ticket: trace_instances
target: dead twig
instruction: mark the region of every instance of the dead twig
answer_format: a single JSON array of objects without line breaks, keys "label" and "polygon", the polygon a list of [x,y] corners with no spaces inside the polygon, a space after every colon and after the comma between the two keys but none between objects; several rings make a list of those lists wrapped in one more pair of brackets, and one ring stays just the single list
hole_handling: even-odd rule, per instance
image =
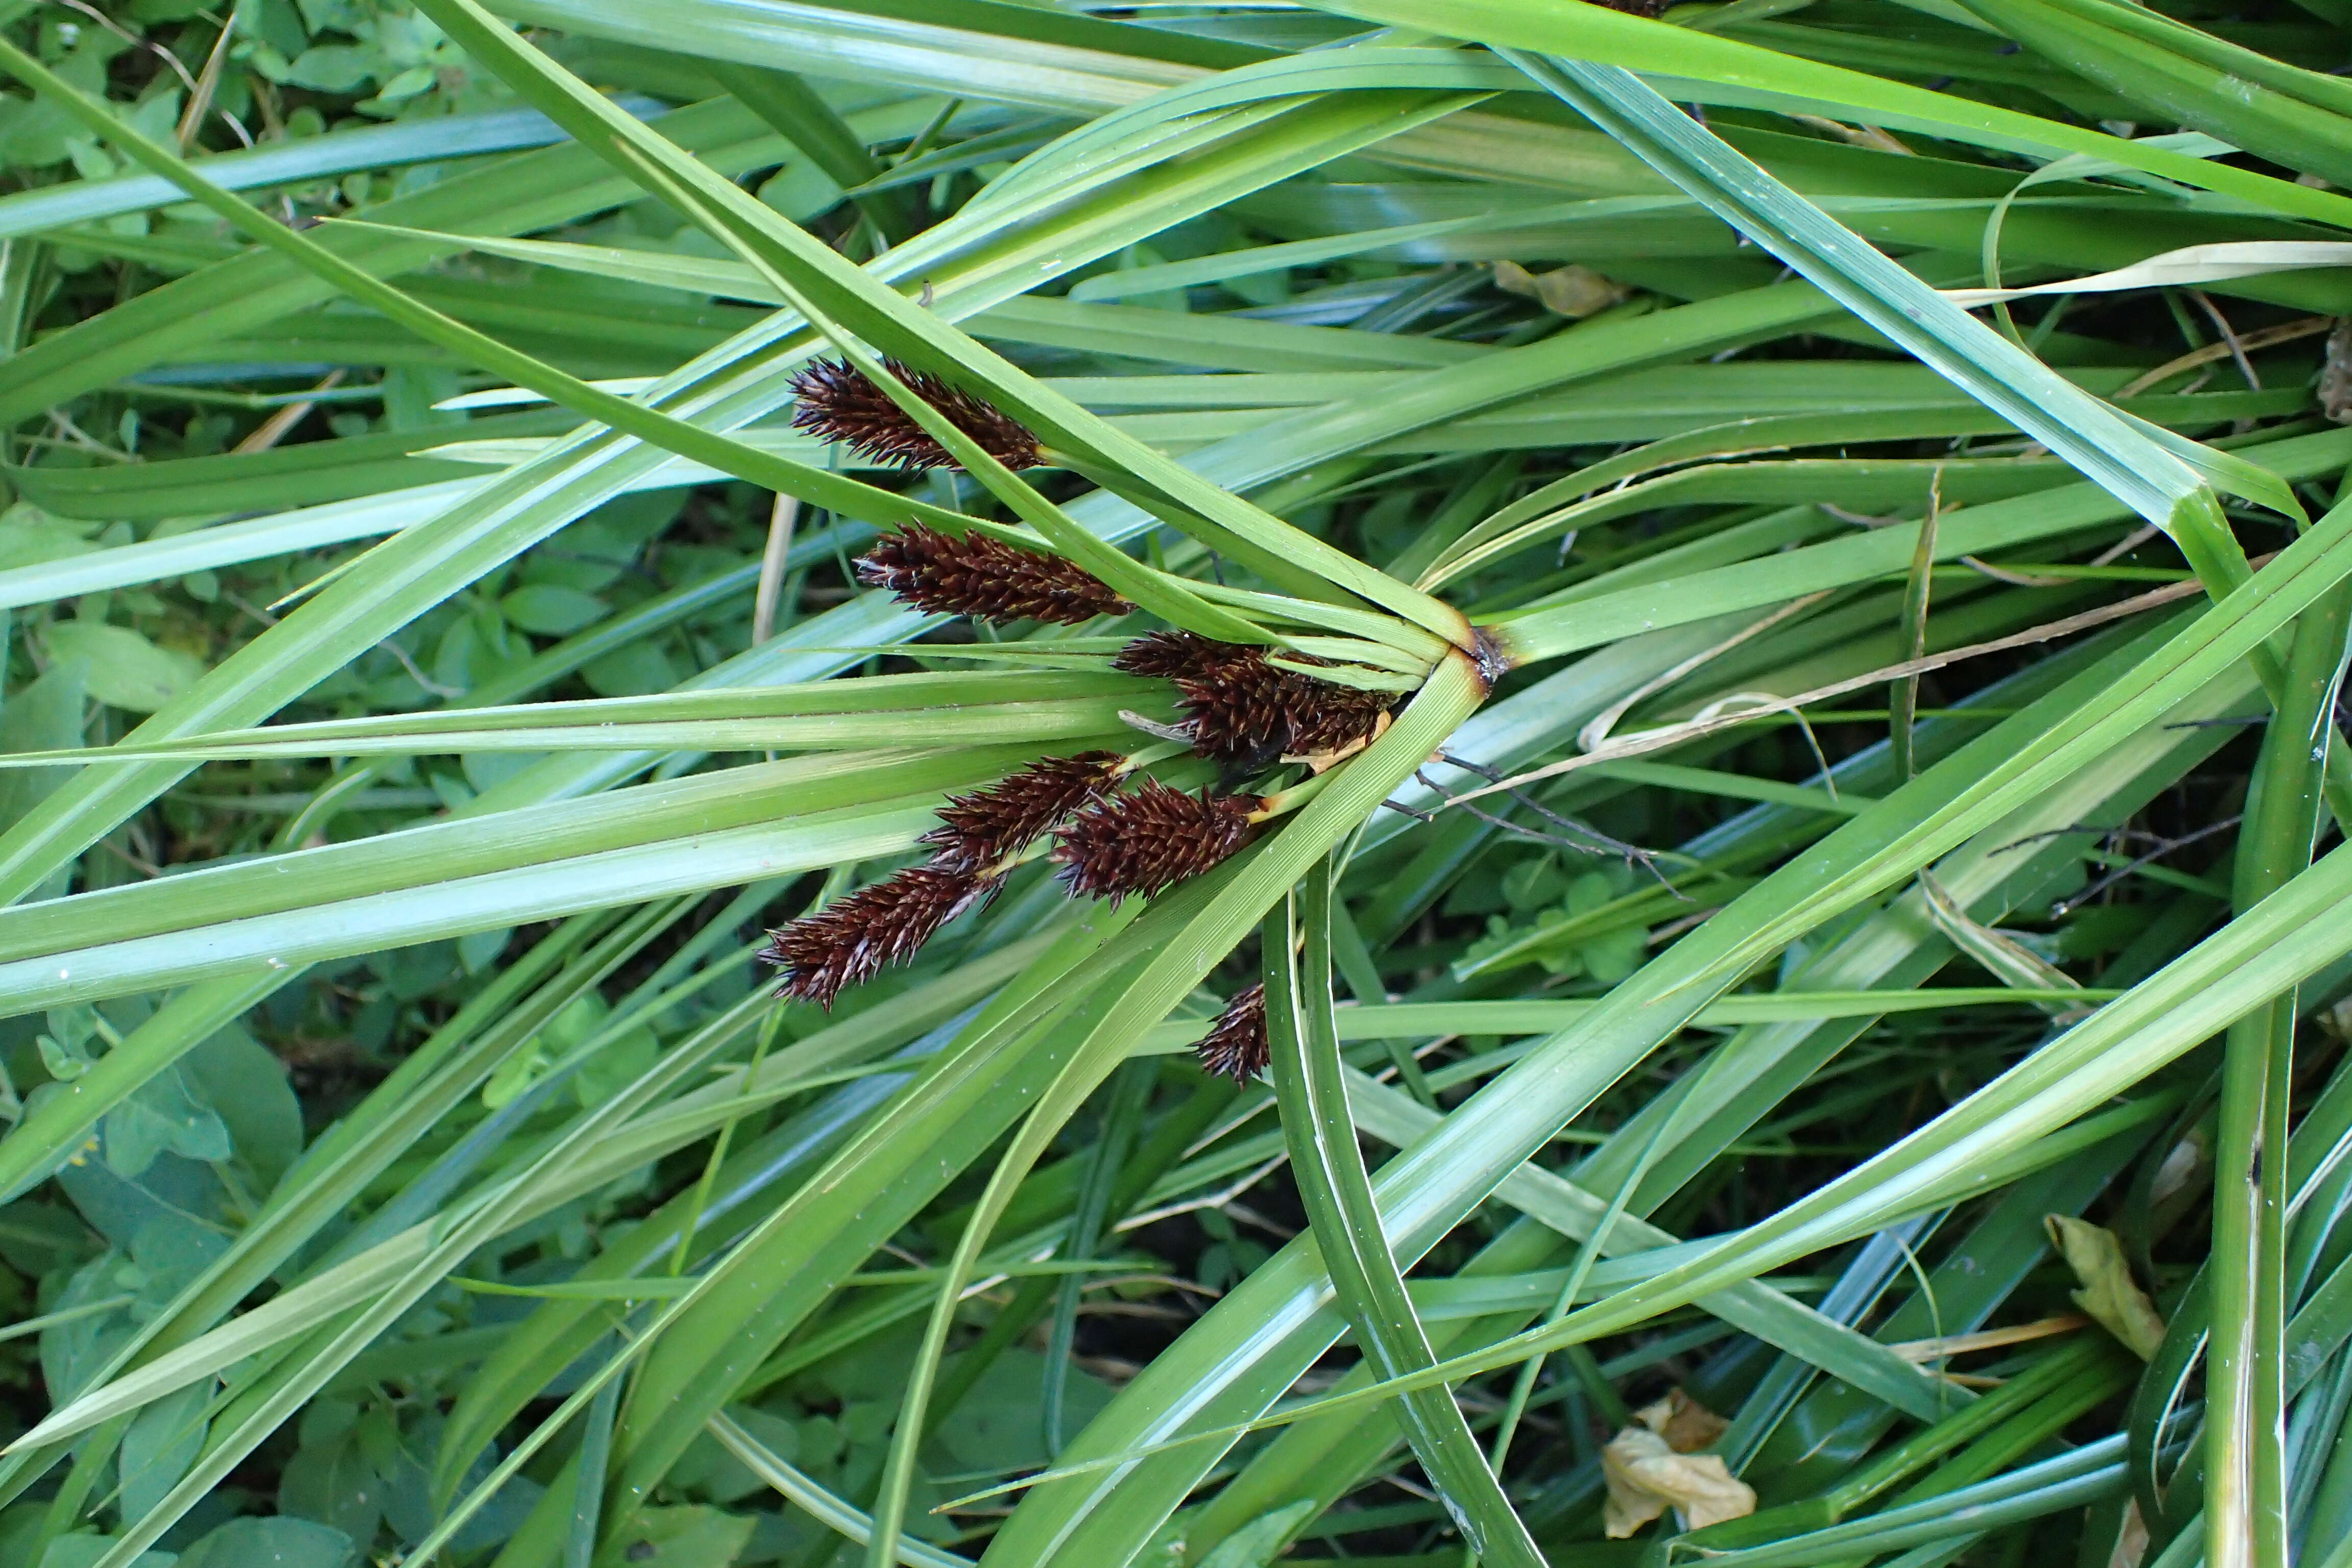
[{"label": "dead twig", "polygon": [[317,406],[315,395],[332,389],[344,381],[347,372],[339,368],[329,373],[311,390],[312,396],[280,406],[231,449],[235,455],[250,455],[272,448]]},{"label": "dead twig", "polygon": [[801,503],[798,498],[777,492],[773,499],[768,534],[757,585],[751,641],[754,647],[764,643],[773,634],[785,570],[794,536]]},{"label": "dead twig", "polygon": [[2115,401],[2134,396],[2181,372],[2234,356],[2242,357],[2245,353],[2289,341],[2330,331],[2336,318],[2322,316],[2304,319],[2237,335],[2232,342],[2210,344],[2178,357],[2142,374],[2110,395]]}]

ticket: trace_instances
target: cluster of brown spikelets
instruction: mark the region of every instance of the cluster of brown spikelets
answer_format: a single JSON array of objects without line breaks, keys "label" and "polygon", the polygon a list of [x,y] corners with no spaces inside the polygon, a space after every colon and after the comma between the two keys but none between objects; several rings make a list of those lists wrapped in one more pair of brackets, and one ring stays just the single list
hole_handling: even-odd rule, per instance
[{"label": "cluster of brown spikelets", "polygon": [[772,931],[761,957],[784,970],[779,994],[828,1005],[845,986],[868,978],[887,965],[908,959],[950,920],[995,893],[1003,879],[928,865],[909,868]]},{"label": "cluster of brown spikelets", "polygon": [[[797,373],[789,383],[797,401],[791,425],[825,441],[844,444],[868,459],[918,471],[961,467],[952,455],[862,372],[844,361],[815,361]],[[937,376],[887,359],[884,368],[997,461],[1013,469],[1037,466],[1040,446],[1033,433],[989,404]]]},{"label": "cluster of brown spikelets", "polygon": [[1240,795],[1189,795],[1149,778],[1135,791],[1096,802],[1077,813],[1058,832],[1053,858],[1062,868],[1061,877],[1072,892],[1115,900],[1130,893],[1150,896],[1215,867],[1244,846],[1254,835],[1257,797]]},{"label": "cluster of brown spikelets", "polygon": [[1266,1021],[1265,989],[1262,981],[1238,992],[1193,1049],[1202,1069],[1244,1084],[1268,1068],[1271,1054]]},{"label": "cluster of brown spikelets", "polygon": [[1033,763],[990,787],[951,798],[940,813],[940,826],[922,837],[933,858],[772,931],[761,957],[783,970],[779,994],[829,1006],[841,989],[909,958],[950,921],[997,893],[1024,849],[1050,832],[1058,839],[1051,855],[1070,891],[1115,901],[1130,894],[1150,896],[1213,868],[1246,844],[1255,832],[1257,796],[1188,795],[1150,778],[1129,794],[1113,793],[1130,767],[1120,752],[1094,752]]},{"label": "cluster of brown spikelets", "polygon": [[1097,616],[1128,615],[1135,607],[1085,571],[1064,558],[1018,547],[975,532],[960,539],[919,524],[909,524],[899,532],[884,536],[856,565],[861,584],[888,590],[901,599],[932,613],[970,615],[998,622],[1032,619],[1064,625],[1081,625]]},{"label": "cluster of brown spikelets", "polygon": [[[1255,795],[1186,794],[1150,778],[1121,793],[1130,763],[1116,752],[1042,760],[987,788],[950,799],[923,840],[932,858],[774,931],[761,957],[783,970],[779,994],[829,1005],[841,990],[910,956],[951,919],[996,894],[1024,850],[1050,833],[1062,880],[1071,892],[1107,900],[1154,895],[1222,864],[1254,837],[1263,805]],[[1272,663],[1265,650],[1179,631],[1152,633],[1129,643],[1112,661],[1118,669],[1172,681],[1186,717],[1182,729],[1198,754],[1257,768],[1282,757],[1341,755],[1381,731],[1394,698],[1326,682]],[[1071,625],[1130,613],[1134,606],[1071,562],[974,532],[960,537],[915,524],[882,539],[857,564],[859,580],[933,613]],[[951,456],[859,371],[838,362],[818,362],[794,378],[796,426],[877,459],[918,469],[954,466]],[[1008,468],[1034,465],[1039,447],[1032,434],[985,403],[930,375],[886,361],[899,379]],[[1240,993],[1197,1048],[1206,1069],[1244,1081],[1265,1068],[1268,1055],[1262,985]]]},{"label": "cluster of brown spikelets", "polygon": [[[1115,667],[1134,674],[1168,679],[1177,687],[1188,731],[1199,752],[1223,760],[1268,763],[1279,758],[1323,755],[1344,751],[1377,732],[1395,699],[1393,694],[1339,686],[1274,664],[1264,647],[1223,643],[1184,631],[1154,632],[1128,644],[1114,659]],[[1296,663],[1319,663],[1310,656],[1295,656]]]},{"label": "cluster of brown spikelets", "polygon": [[1125,758],[1115,752],[1094,752],[1069,758],[1047,759],[982,790],[949,799],[937,827],[920,840],[934,850],[929,863],[908,868],[772,931],[761,957],[783,969],[780,994],[829,1005],[844,986],[869,978],[887,965],[907,960],[951,919],[998,892],[1019,853],[1073,812],[1111,788],[1125,770]]}]

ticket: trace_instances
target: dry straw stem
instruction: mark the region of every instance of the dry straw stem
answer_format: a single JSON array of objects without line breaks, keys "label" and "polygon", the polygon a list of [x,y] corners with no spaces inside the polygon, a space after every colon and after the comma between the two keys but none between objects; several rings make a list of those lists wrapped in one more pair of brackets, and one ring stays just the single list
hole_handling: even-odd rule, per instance
[{"label": "dry straw stem", "polygon": [[1775,713],[1791,711],[1825,700],[1996,653],[2035,645],[2104,625],[2202,594],[2203,585],[2190,579],[2000,638],[1895,664],[1787,698],[1759,699],[1755,707],[1734,713],[1700,719],[1623,738],[1594,752],[1514,775],[1453,796],[1449,804],[1475,799],[1602,763],[1662,750]]}]

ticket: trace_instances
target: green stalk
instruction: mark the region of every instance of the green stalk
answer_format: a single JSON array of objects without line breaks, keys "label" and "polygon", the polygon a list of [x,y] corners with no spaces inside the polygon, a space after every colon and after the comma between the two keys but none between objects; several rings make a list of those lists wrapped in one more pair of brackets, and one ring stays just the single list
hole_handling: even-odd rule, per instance
[{"label": "green stalk", "polygon": [[592,1568],[612,1434],[621,1385],[617,1378],[603,1384],[589,1405],[586,1423],[572,1468],[574,1501],[571,1527],[565,1541],[563,1568]]},{"label": "green stalk", "polygon": [[135,1415],[127,1414],[113,1417],[91,1432],[76,1451],[65,1479],[49,1503],[37,1531],[27,1544],[27,1555],[36,1563],[46,1557],[48,1545],[72,1530],[99,1479],[106,1472]]},{"label": "green stalk", "polygon": [[[1612,1234],[1660,1154],[1684,1134],[1686,1108],[1699,1098],[1699,1086],[1728,1058],[1720,1054],[1711,1057],[1687,1092],[1675,1099],[1620,1181],[1604,1212],[1579,1247],[1566,1280],[1541,1321],[1546,1327],[1556,1323],[1572,1310],[1607,1237]],[[1490,1450],[1491,1465],[1500,1475],[1513,1436],[1545,1359],[1540,1352],[1526,1360],[1517,1373]],[[1603,1375],[1587,1345],[1568,1346],[1565,1353],[1598,1408],[1619,1428],[1631,1424],[1631,1417],[1621,1397]]]},{"label": "green stalk", "polygon": [[857,188],[880,178],[887,173],[856,133],[806,79],[789,71],[709,58],[699,62],[730,95],[782,136],[849,195],[848,198],[891,245],[904,240],[916,227],[909,192],[896,190],[855,194]]},{"label": "green stalk", "polygon": [[1513,1364],[1531,1352],[1618,1333],[1839,1240],[1851,1239],[1921,1207],[1948,1204],[1962,1190],[1969,1162],[1981,1159],[1996,1117],[2012,1140],[2038,1139],[2097,1105],[2123,1072],[2144,1077],[2256,1006],[2255,995],[2279,992],[2352,952],[2342,911],[2352,905],[2352,850],[2339,848],[2223,931],[1973,1095],[1959,1108],[1724,1244],[1573,1313],[1553,1328],[1529,1331],[1428,1369],[1339,1394],[1302,1400],[1273,1414],[1123,1449],[1117,1456],[1066,1465],[1012,1485],[1025,1486],[1136,1461],[1139,1458],[1387,1401],[1401,1394]]},{"label": "green stalk", "polygon": [[2000,1426],[2021,1408],[2038,1401],[2045,1393],[2071,1380],[2082,1368],[2099,1358],[2099,1347],[2085,1338],[2045,1357],[1948,1418],[1912,1434],[1874,1455],[1870,1462],[1822,1493],[1832,1523],[1899,1482],[1906,1476]]},{"label": "green stalk", "polygon": [[[1984,1480],[2058,1433],[2126,1377],[2126,1358],[2094,1330],[2090,1335],[2043,1357],[1974,1404],[1884,1448],[1851,1475],[1811,1497],[1691,1532],[1679,1544],[1711,1552],[1770,1543],[1836,1526],[1860,1509],[1929,1464],[1936,1467],[1923,1480],[1907,1489],[1889,1506],[1899,1509]],[[1853,1568],[1853,1560],[1839,1560],[1838,1568]]]},{"label": "green stalk", "polygon": [[1629,70],[1505,50],[1506,57],[1540,85],[1621,142],[1666,178],[1952,384],[2010,421],[2142,516],[2169,531],[2217,528],[2221,519],[2185,505],[2204,488],[2197,468],[2171,441],[2157,440],[1951,302],[1685,114]]},{"label": "green stalk", "polygon": [[[164,1498],[110,1545],[94,1568],[131,1568],[142,1552],[346,1365],[477,1249],[530,1207],[536,1188],[557,1177],[572,1157],[610,1135],[730,1046],[768,1003],[756,993],[679,1043],[634,1082],[568,1127],[509,1180],[452,1224],[411,1272],[383,1294],[320,1327],[318,1339],[282,1374],[251,1390],[215,1423],[208,1450]],[[413,1561],[426,1563],[476,1510],[610,1380],[629,1364],[653,1331],[613,1358],[445,1517],[413,1553]],[[692,1290],[668,1305],[658,1323],[667,1324],[696,1300]]]},{"label": "green stalk", "polygon": [[[740,1116],[730,1116],[720,1127],[694,1187],[686,1217],[680,1226],[667,1271],[674,1277],[683,1275],[692,1245],[719,1172],[724,1165]],[[763,1022],[742,1080],[747,1094],[757,1079],[785,1015],[778,1008]],[[609,1436],[610,1415],[604,1419]]]},{"label": "green stalk", "polygon": [[1181,580],[1144,566],[1087,531],[908,387],[882,359],[864,350],[824,308],[784,274],[792,260],[784,247],[761,243],[770,237],[671,178],[667,171],[623,142],[621,149],[646,184],[758,270],[865,378],[955,457],[957,464],[1045,539],[1050,549],[1074,561],[1131,601],[1179,626],[1223,640],[1263,641],[1263,634],[1250,623],[1198,599]]},{"label": "green stalk", "polygon": [[[1124,1064],[1118,1071],[1101,1133],[1090,1154],[1062,1256],[1082,1259],[1095,1256],[1129,1147],[1141,1123],[1158,1076],[1159,1060],[1147,1058]],[[1066,1394],[1077,1313],[1086,1277],[1076,1273],[1064,1277],[1058,1287],[1050,1330],[1041,1414],[1047,1454],[1058,1453],[1063,1446]]]},{"label": "green stalk", "polygon": [[[519,1006],[513,999],[607,923],[599,916],[567,922],[488,988],[421,1047],[288,1175],[255,1223],[155,1320],[115,1352],[90,1386],[101,1386],[131,1367],[145,1365],[207,1331],[355,1197],[418,1135],[564,1006],[593,987],[682,914],[690,900],[642,908]],[[36,1476],[54,1445],[10,1458]],[[346,1236],[343,1255],[362,1250]],[[119,1429],[110,1425],[100,1431],[119,1438]]]},{"label": "green stalk", "polygon": [[[953,368],[1053,447],[1119,467],[1135,481],[1160,489],[1181,508],[1195,510],[1461,647],[1470,646],[1470,628],[1459,612],[1243,500],[1078,406],[876,279],[614,109],[569,73],[525,46],[475,0],[421,0],[421,8],[544,113],[611,157],[630,177],[642,179],[648,164],[664,169],[679,185],[690,185],[769,261],[792,268],[794,287],[866,339],[878,353],[908,355],[936,369]],[[1407,112],[1434,118],[1465,105],[1464,99],[1431,95]]]},{"label": "green stalk", "polygon": [[[2172,538],[2210,595],[2218,601],[2253,575],[2214,494],[2216,483],[2301,521],[2296,502],[2273,473],[2133,418],[2088,395],[1944,298],[1668,103],[1630,70],[1504,50],[1503,54],[1538,83],[1623,142],[1662,174],[1943,376],[2017,426]],[[2328,768],[2327,800],[2339,820],[2352,826],[2352,759],[2337,758]],[[2274,698],[2283,679],[2278,654],[2265,647],[2253,655],[2256,670]]]},{"label": "green stalk", "polygon": [[[1391,1377],[1434,1366],[1435,1356],[1399,1272],[1360,1150],[1349,1102],[1331,1004],[1330,884],[1336,868],[1328,860],[1308,869],[1301,895],[1267,917],[1263,938],[1267,1030],[1285,1133],[1316,1241],[1361,1352],[1380,1376]],[[1397,1418],[1473,1554],[1491,1564],[1542,1568],[1544,1558],[1511,1506],[1448,1387],[1437,1386],[1409,1393],[1398,1403]]]},{"label": "green stalk", "polygon": [[[2231,50],[2180,23],[2152,37],[2147,28],[2116,25],[2112,13],[2050,4],[2018,5],[2008,0],[1968,0],[1969,8],[2033,51],[2156,112],[2150,116],[2208,132],[2273,161],[2337,182],[2352,176],[2352,160],[2347,157],[2343,113],[2295,95],[2288,69],[2249,50]],[[2322,93],[2340,98],[2343,83],[2315,78]],[[2186,38],[2202,38],[2206,47],[2187,50],[2175,47]],[[2240,71],[2240,55],[2262,63]]]},{"label": "green stalk", "polygon": [[[1024,1336],[1046,1310],[1058,1287],[1051,1275],[1037,1275],[1025,1279],[1012,1301],[998,1311],[978,1341],[963,1348],[935,1384],[926,1418],[926,1436],[939,1428],[1005,1349]],[[1234,1089],[1223,1079],[1208,1079],[1161,1120],[1122,1164],[1110,1197],[1110,1212],[1125,1213],[1210,1125],[1234,1098]]]},{"label": "green stalk", "polygon": [[[1940,496],[1931,495],[1928,510],[1921,522],[1901,609],[1902,658],[1909,661],[1923,658],[1927,649],[1927,619],[1936,551]],[[1906,782],[1916,773],[1913,735],[1920,678],[1915,674],[1895,681],[1890,691],[1890,746],[1895,776]]]},{"label": "green stalk", "polygon": [[[2288,1121],[2297,991],[2291,988],[2231,1026],[2226,1037],[2216,1163],[2206,1449],[2206,1554],[2213,1568],[2287,1562],[2284,1436],[2284,1236]],[[2296,622],[2273,714],[2254,769],[2233,871],[2234,903],[2242,913],[2263,900],[2310,864],[2333,729],[2334,699],[2352,616],[2352,584],[2339,584],[2319,598]]]},{"label": "green stalk", "polygon": [[1994,1479],[2021,1458],[2040,1449],[2079,1418],[2127,1385],[2138,1363],[2114,1342],[2095,1342],[2084,1359],[2069,1363],[2065,1378],[2026,1409],[2017,1410],[1960,1452],[1946,1458],[1930,1475],[1904,1490],[1895,1506],[1908,1505]]}]

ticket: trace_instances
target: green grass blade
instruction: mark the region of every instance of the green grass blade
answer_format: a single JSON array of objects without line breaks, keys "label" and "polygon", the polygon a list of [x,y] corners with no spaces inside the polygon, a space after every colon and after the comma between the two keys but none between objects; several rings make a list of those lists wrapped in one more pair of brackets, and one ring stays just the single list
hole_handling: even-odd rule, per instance
[{"label": "green grass blade", "polygon": [[[1958,308],[1733,150],[1630,72],[1622,68],[1509,54],[1534,79],[1642,154],[1654,167],[1942,375],[2039,440],[2148,521],[2177,534],[2189,533],[2210,516],[2198,476],[2168,452],[2153,447],[2112,411]],[[2180,541],[2192,559],[2235,552],[2225,529]],[[2234,584],[2217,579],[2217,592]]]},{"label": "green grass blade", "polygon": [[[425,121],[338,129],[320,135],[199,158],[193,163],[211,183],[231,191],[299,184],[350,173],[544,146],[564,139],[561,130],[533,110],[503,110]],[[170,205],[183,199],[179,186],[155,174],[124,174],[16,193],[0,200],[0,238],[34,234]],[[658,111],[660,104],[638,97],[627,104],[639,112]]]},{"label": "green grass blade", "polygon": [[[2284,1267],[2287,1161],[2272,1152],[2287,1147],[2296,1007],[2292,988],[2231,1026],[2226,1038],[2217,1141],[2212,1253],[2206,1268],[2210,1315],[2205,1458],[2207,1552],[2211,1561],[2282,1559],[2287,1552],[2287,1479],[2283,1445],[2285,1322],[2290,1309]],[[2296,623],[2283,690],[2256,764],[2232,872],[2234,900],[2242,914],[2258,907],[2308,866],[2319,826],[2326,759],[2334,740],[2333,712],[2347,624],[2352,624],[2352,591],[2340,587],[2317,601]]]},{"label": "green grass blade", "polygon": [[[1434,1356],[1390,1247],[1357,1142],[1331,1008],[1330,883],[1335,868],[1327,861],[1308,868],[1305,889],[1266,921],[1263,939],[1266,1020],[1286,1135],[1316,1243],[1362,1352],[1377,1375],[1391,1378],[1434,1364]],[[1399,1414],[1415,1452],[1472,1550],[1486,1563],[1540,1566],[1545,1561],[1490,1468],[1450,1390],[1440,1387],[1406,1398]]]},{"label": "green grass blade", "polygon": [[1612,65],[1664,79],[1686,79],[1729,88],[1767,107],[1810,102],[1833,105],[1891,129],[1906,129],[2041,157],[2084,153],[2189,185],[2239,197],[2278,212],[2342,226],[2352,221],[2352,205],[2340,198],[2315,202],[2288,189],[2288,183],[2066,124],[1786,55],[1721,37],[1561,0],[1318,0],[1318,7],[1390,25],[1441,29],[1450,36]]},{"label": "green grass blade", "polygon": [[827,312],[786,279],[784,269],[792,265],[792,248],[773,242],[772,229],[782,221],[772,216],[756,226],[671,177],[670,171],[625,143],[622,145],[644,179],[765,275],[773,288],[826,337],[854,367],[956,458],[958,464],[1040,533],[1054,551],[1074,561],[1134,604],[1184,629],[1223,641],[1252,642],[1265,640],[1261,629],[1202,600],[1178,582],[1141,565],[1087,531],[904,384],[883,363],[867,353],[835,325]]}]

